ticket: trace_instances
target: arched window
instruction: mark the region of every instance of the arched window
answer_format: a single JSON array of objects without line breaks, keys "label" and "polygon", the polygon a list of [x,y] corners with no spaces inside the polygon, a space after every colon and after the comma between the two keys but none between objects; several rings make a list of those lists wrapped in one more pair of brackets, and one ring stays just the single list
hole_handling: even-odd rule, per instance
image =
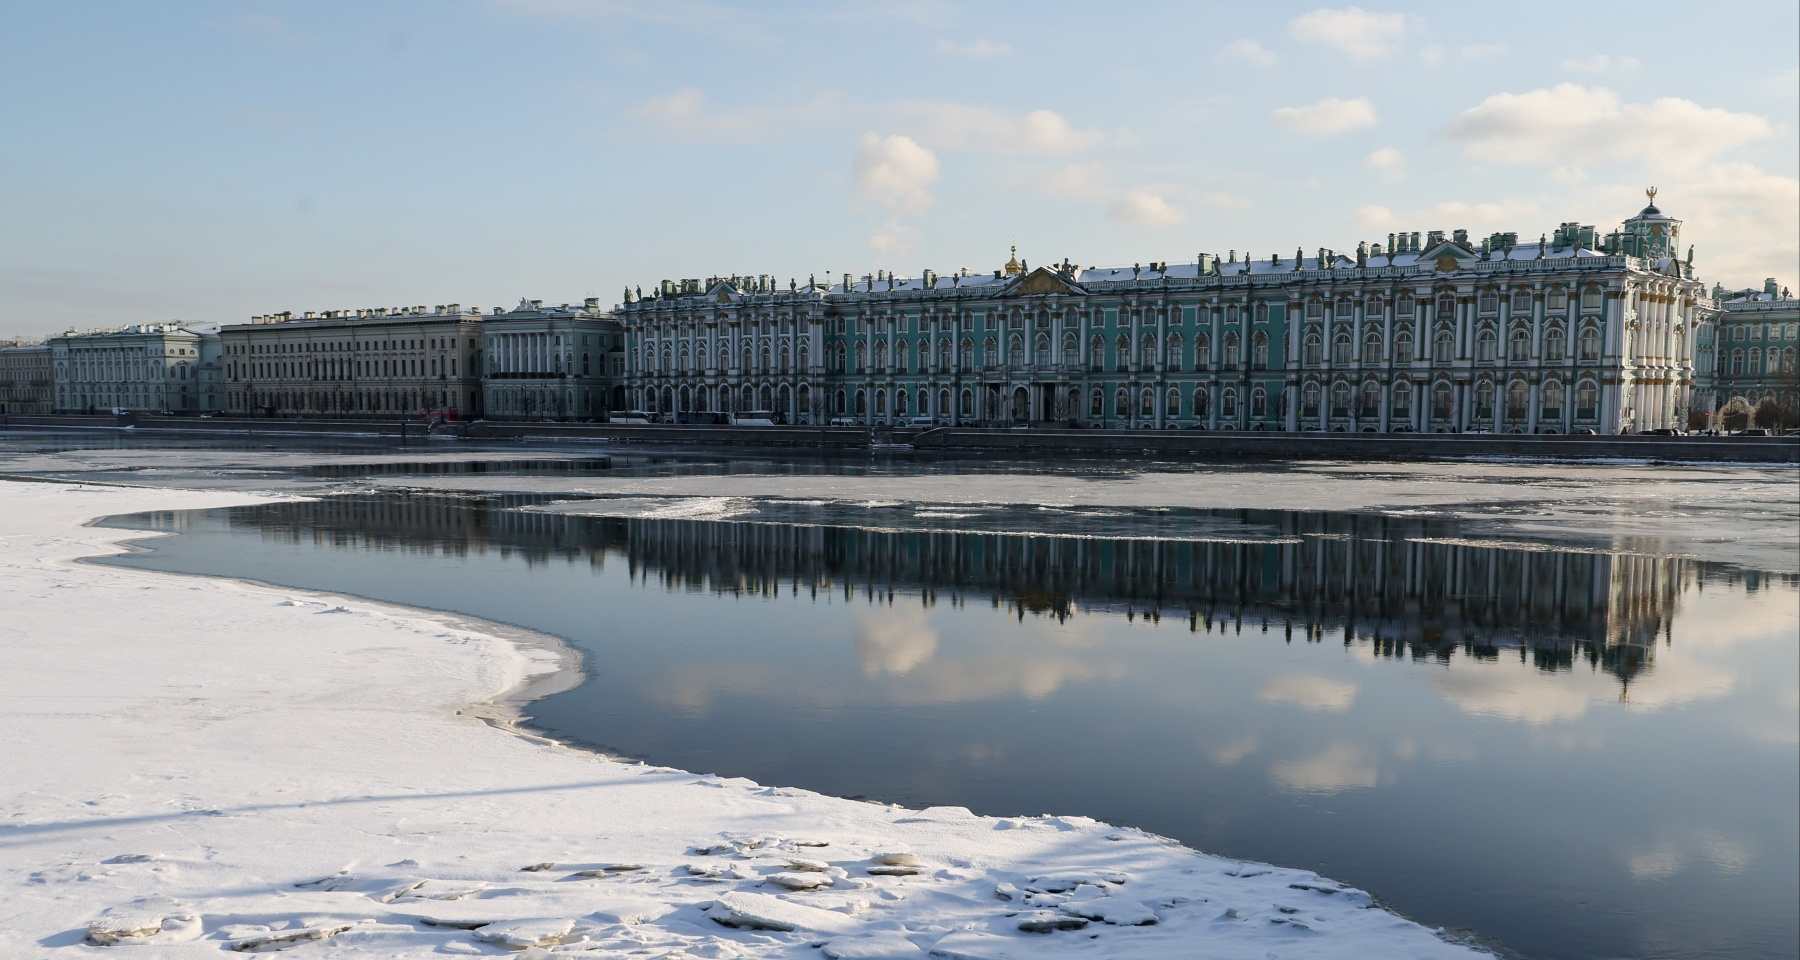
[{"label": "arched window", "polygon": [[1477,333],[1476,352],[1476,358],[1478,362],[1491,363],[1496,359],[1497,347],[1497,333],[1491,328],[1484,328]]},{"label": "arched window", "polygon": [[1583,310],[1596,310],[1602,306],[1602,292],[1599,286],[1590,285],[1583,290],[1581,298],[1581,305]]},{"label": "arched window", "polygon": [[965,338],[960,341],[958,362],[962,372],[967,373],[972,372],[975,354],[972,339]]},{"label": "arched window", "polygon": [[1338,381],[1331,386],[1331,413],[1333,417],[1346,417],[1350,414],[1351,396],[1351,387],[1346,381]]},{"label": "arched window", "polygon": [[1395,334],[1394,359],[1396,363],[1407,363],[1413,361],[1413,339],[1410,330],[1403,328]]},{"label": "arched window", "polygon": [[1025,364],[1026,358],[1022,334],[1015,333],[1010,335],[1008,343],[1008,355],[1007,360],[1008,364],[1014,367],[1019,367]]},{"label": "arched window", "polygon": [[1517,328],[1512,334],[1509,342],[1508,359],[1513,362],[1524,362],[1529,360],[1530,348],[1530,337],[1528,331],[1523,328]]},{"label": "arched window", "polygon": [[1593,381],[1583,381],[1577,386],[1576,397],[1576,417],[1583,419],[1592,419],[1597,416],[1598,396],[1598,390]]},{"label": "arched window", "polygon": [[1436,303],[1436,314],[1439,319],[1454,319],[1456,304],[1456,299],[1453,294],[1445,293],[1438,297]]},{"label": "arched window", "polygon": [[1546,363],[1563,362],[1566,358],[1566,336],[1561,327],[1553,327],[1545,333],[1543,352],[1543,359]]},{"label": "arched window", "polygon": [[1352,360],[1352,342],[1350,332],[1341,329],[1333,338],[1333,365],[1349,365]]},{"label": "arched window", "polygon": [[1145,335],[1140,341],[1140,359],[1141,369],[1151,369],[1157,361],[1157,341],[1154,335]]},{"label": "arched window", "polygon": [[1516,380],[1510,384],[1507,394],[1507,419],[1512,420],[1521,420],[1525,419],[1529,403],[1529,389],[1524,381]]},{"label": "arched window", "polygon": [[885,416],[887,412],[887,395],[885,389],[877,389],[874,395],[874,413],[878,416]]},{"label": "arched window", "polygon": [[1074,333],[1069,333],[1064,336],[1062,343],[1062,364],[1073,364],[1078,362],[1078,339]]},{"label": "arched window", "polygon": [[1393,386],[1391,394],[1391,403],[1393,416],[1397,419],[1405,419],[1409,417],[1412,397],[1412,388],[1409,383],[1401,382]]},{"label": "arched window", "polygon": [[1757,349],[1751,349],[1748,353],[1748,364],[1747,371],[1748,375],[1755,376],[1760,375],[1763,369],[1762,358],[1762,352]]},{"label": "arched window", "polygon": [[974,414],[973,392],[968,389],[964,389],[960,395],[960,404],[959,409],[961,418],[971,418]]},{"label": "arched window", "polygon": [[1320,385],[1316,382],[1309,382],[1303,387],[1302,415],[1310,418],[1318,416],[1321,397]]},{"label": "arched window", "polygon": [[1144,419],[1153,419],[1155,415],[1154,394],[1150,388],[1145,388],[1140,391],[1139,416]]},{"label": "arched window", "polygon": [[1564,390],[1560,382],[1552,380],[1545,383],[1541,389],[1541,396],[1544,419],[1561,419],[1564,400]]},{"label": "arched window", "polygon": [[1259,331],[1252,336],[1252,370],[1269,370],[1269,338],[1265,332]]},{"label": "arched window", "polygon": [[1270,315],[1269,304],[1265,301],[1256,301],[1254,308],[1254,322],[1261,323],[1266,323],[1269,319]]},{"label": "arched window", "polygon": [[1250,416],[1257,418],[1267,417],[1267,391],[1263,386],[1259,385],[1252,388],[1250,396]]},{"label": "arched window", "polygon": [[1380,411],[1381,385],[1375,381],[1371,380],[1364,383],[1360,393],[1360,410],[1359,415],[1364,418],[1378,417]]},{"label": "arched window", "polygon": [[1306,307],[1306,317],[1310,320],[1323,319],[1324,305],[1322,300],[1317,297],[1307,300]]},{"label": "arched window", "polygon": [[1204,418],[1207,414],[1209,406],[1208,393],[1204,387],[1196,387],[1193,392],[1191,409],[1193,416],[1196,420]]},{"label": "arched window", "polygon": [[1174,372],[1182,371],[1184,363],[1183,350],[1184,343],[1180,334],[1170,334],[1167,346],[1167,369]]},{"label": "arched window", "polygon": [[1367,366],[1379,365],[1382,360],[1382,347],[1381,336],[1378,330],[1372,328],[1365,333],[1363,345],[1361,362]]},{"label": "arched window", "polygon": [[1172,420],[1180,416],[1180,394],[1178,389],[1171,388],[1166,392],[1164,415],[1166,419]]},{"label": "arched window", "polygon": [[1238,369],[1239,363],[1239,350],[1240,342],[1237,333],[1227,333],[1223,341],[1223,347],[1222,368],[1227,371],[1232,371]]},{"label": "arched window", "polygon": [[1105,342],[1103,338],[1097,335],[1090,340],[1088,366],[1091,371],[1097,372],[1104,369]]},{"label": "arched window", "polygon": [[904,417],[909,413],[909,403],[910,399],[908,391],[902,389],[896,392],[895,401],[895,414]]},{"label": "arched window", "polygon": [[1586,362],[1593,362],[1600,360],[1601,350],[1601,337],[1599,329],[1595,325],[1590,324],[1582,329],[1579,342],[1579,360]]},{"label": "arched window", "polygon": [[1432,415],[1435,420],[1450,420],[1453,411],[1454,395],[1451,385],[1447,382],[1440,381],[1434,385],[1432,393]]},{"label": "arched window", "polygon": [[1194,354],[1194,370],[1203,371],[1208,369],[1210,364],[1210,338],[1202,333],[1195,337]]},{"label": "arched window", "polygon": [[1130,412],[1129,403],[1129,396],[1127,390],[1122,387],[1116,391],[1114,399],[1114,415],[1121,418],[1125,418],[1129,416]]},{"label": "arched window", "polygon": [[1237,415],[1237,394],[1235,388],[1227,387],[1221,395],[1221,417],[1228,419],[1235,419]]},{"label": "arched window", "polygon": [[1104,395],[1102,389],[1096,388],[1090,392],[1089,416],[1093,419],[1101,419],[1104,415]]},{"label": "arched window", "polygon": [[859,418],[867,413],[867,395],[864,390],[858,389],[855,395],[855,405],[854,412]]},{"label": "arched window", "polygon": [[1452,362],[1454,355],[1454,335],[1450,329],[1442,329],[1436,333],[1433,344],[1433,362],[1439,364],[1446,364]]},{"label": "arched window", "polygon": [[1482,290],[1478,297],[1478,313],[1485,315],[1497,314],[1498,310],[1498,294],[1492,290]]},{"label": "arched window", "polygon": [[1114,364],[1114,370],[1125,371],[1130,361],[1131,351],[1131,345],[1128,336],[1121,335],[1117,340],[1115,347]]},{"label": "arched window", "polygon": [[1322,339],[1317,332],[1310,332],[1306,335],[1303,345],[1303,359],[1306,366],[1319,366],[1322,362]]},{"label": "arched window", "polygon": [[997,343],[994,337],[985,337],[983,343],[983,349],[982,366],[995,367],[1000,365],[1001,361],[998,355]]},{"label": "arched window", "polygon": [[1410,294],[1402,294],[1396,301],[1396,317],[1411,318],[1414,313],[1414,301]]}]

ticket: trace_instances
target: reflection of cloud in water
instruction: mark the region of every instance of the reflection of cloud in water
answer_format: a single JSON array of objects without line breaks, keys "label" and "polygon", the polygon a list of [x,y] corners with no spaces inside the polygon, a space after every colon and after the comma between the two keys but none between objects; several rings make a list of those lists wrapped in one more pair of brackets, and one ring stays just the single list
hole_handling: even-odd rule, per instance
[{"label": "reflection of cloud in water", "polygon": [[1258,742],[1254,736],[1245,735],[1224,743],[1211,745],[1202,744],[1202,753],[1215,763],[1226,766],[1234,765],[1257,750]]},{"label": "reflection of cloud in water", "polygon": [[[1066,657],[1031,654],[987,656],[979,659],[939,659],[911,672],[904,679],[895,681],[890,690],[893,700],[904,703],[939,702],[962,702],[1017,695],[1032,699],[1048,697],[1069,681],[1093,678],[1103,673],[1095,665]],[[1115,668],[1105,672],[1115,677],[1123,671]]]},{"label": "reflection of cloud in water", "polygon": [[[1537,724],[1582,717],[1596,698],[1611,699],[1617,697],[1575,675],[1547,676],[1522,665],[1466,665],[1462,668],[1430,673],[1430,683],[1439,695],[1469,714],[1518,720]],[[1607,676],[1606,686],[1616,687],[1616,681]]]},{"label": "reflection of cloud in water", "polygon": [[1343,711],[1354,703],[1358,688],[1356,684],[1316,676],[1290,675],[1269,679],[1258,689],[1257,696],[1267,702],[1289,703],[1312,710]]},{"label": "reflection of cloud in water", "polygon": [[1375,759],[1369,752],[1356,745],[1339,742],[1309,759],[1274,762],[1269,769],[1270,776],[1279,786],[1290,791],[1328,793],[1357,788],[1373,788],[1377,782],[1377,767]]},{"label": "reflection of cloud in water", "polygon": [[924,610],[910,607],[873,611],[860,618],[857,628],[856,649],[864,674],[872,678],[881,674],[905,675],[932,658],[938,647],[938,631],[928,624]]},{"label": "reflection of cloud in water", "polygon": [[1625,864],[1633,879],[1641,881],[1656,881],[1668,879],[1690,866],[1711,868],[1719,874],[1734,875],[1742,873],[1754,859],[1754,853],[1748,844],[1707,827],[1701,827],[1684,836],[1664,838],[1646,850],[1627,854]]}]

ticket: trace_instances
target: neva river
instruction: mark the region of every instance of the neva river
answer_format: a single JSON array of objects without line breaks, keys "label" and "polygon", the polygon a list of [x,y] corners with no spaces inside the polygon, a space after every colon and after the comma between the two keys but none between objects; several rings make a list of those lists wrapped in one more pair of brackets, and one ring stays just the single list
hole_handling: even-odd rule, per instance
[{"label": "neva river", "polygon": [[970,463],[617,458],[560,452],[428,455],[377,448],[319,451],[79,449],[15,442],[0,450],[7,473],[307,492],[318,500],[110,521],[177,534],[114,563],[231,576],[441,609],[555,634],[584,654],[585,682],[527,707],[533,724],[561,738],[663,765],[912,805],[957,804],[985,814],[1077,814],[1148,829],[1209,852],[1308,868],[1363,887],[1424,924],[1471,930],[1527,957],[1783,957],[1797,952],[1800,785],[1800,568],[1794,470],[1623,465],[1232,466],[1076,463],[1015,469]]}]

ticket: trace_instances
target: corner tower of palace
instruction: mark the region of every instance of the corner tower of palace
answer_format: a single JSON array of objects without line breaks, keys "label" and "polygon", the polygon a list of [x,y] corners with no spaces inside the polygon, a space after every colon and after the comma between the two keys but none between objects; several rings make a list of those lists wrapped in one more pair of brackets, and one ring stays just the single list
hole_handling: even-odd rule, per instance
[{"label": "corner tower of palace", "polygon": [[626,335],[626,398],[637,409],[666,414],[768,410],[797,423],[843,418],[876,425],[925,416],[947,425],[1049,420],[1085,426],[1273,430],[1380,431],[1611,432],[1683,425],[1694,393],[1694,344],[1717,311],[1679,245],[1681,223],[1657,208],[1652,204],[1608,234],[1573,221],[1525,242],[1512,232],[1473,238],[1465,230],[1398,233],[1354,250],[1197,257],[1121,267],[1082,267],[1065,261],[1033,269],[1015,255],[1002,269],[904,277],[887,272],[779,285],[771,275],[664,281],[647,294],[630,290],[616,313]]}]

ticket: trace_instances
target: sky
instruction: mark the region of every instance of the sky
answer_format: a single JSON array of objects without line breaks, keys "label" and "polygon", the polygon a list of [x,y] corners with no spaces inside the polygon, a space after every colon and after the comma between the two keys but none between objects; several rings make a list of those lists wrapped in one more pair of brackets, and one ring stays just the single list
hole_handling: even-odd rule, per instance
[{"label": "sky", "polygon": [[626,286],[733,274],[797,278],[1001,267],[1013,242],[1029,263],[1120,264],[1385,242],[1389,231],[1514,231],[1532,239],[1570,220],[1610,229],[1643,207],[1646,186],[1683,226],[1701,277],[1733,287],[1800,280],[1800,12],[1789,2],[1590,4],[1034,3],[561,0],[22,2],[0,4],[0,337],[168,320],[237,322],[268,312],[455,303],[489,309],[529,299],[618,303]]}]

